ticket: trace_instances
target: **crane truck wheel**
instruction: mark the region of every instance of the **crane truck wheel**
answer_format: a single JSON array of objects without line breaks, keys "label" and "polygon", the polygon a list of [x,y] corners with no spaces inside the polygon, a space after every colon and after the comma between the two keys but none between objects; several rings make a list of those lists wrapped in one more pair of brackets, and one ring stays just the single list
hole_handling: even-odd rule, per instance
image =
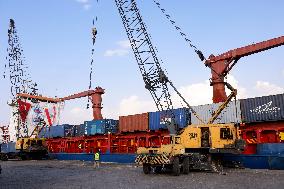
[{"label": "crane truck wheel", "polygon": [[180,157],[175,157],[173,160],[172,167],[172,172],[173,176],[179,176],[180,174],[179,158]]},{"label": "crane truck wheel", "polygon": [[183,174],[188,174],[190,170],[189,163],[190,163],[189,158],[190,157],[185,157],[183,160],[183,166],[182,164],[183,170]]},{"label": "crane truck wheel", "polygon": [[159,174],[160,173],[162,172],[162,166],[156,166],[155,169],[155,173]]},{"label": "crane truck wheel", "polygon": [[143,164],[143,170],[144,174],[149,174],[151,171],[151,166],[148,164]]},{"label": "crane truck wheel", "polygon": [[2,154],[1,156],[1,160],[4,161],[8,161],[8,155],[6,154]]}]

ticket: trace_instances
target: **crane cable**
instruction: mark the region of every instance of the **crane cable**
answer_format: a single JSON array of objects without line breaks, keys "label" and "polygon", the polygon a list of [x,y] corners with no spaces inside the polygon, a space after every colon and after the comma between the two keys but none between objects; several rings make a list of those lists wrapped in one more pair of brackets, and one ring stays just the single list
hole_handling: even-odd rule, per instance
[{"label": "crane cable", "polygon": [[203,54],[202,51],[199,50],[196,46],[192,44],[192,42],[182,30],[181,27],[177,26],[176,22],[173,20],[169,14],[167,14],[165,9],[161,7],[161,5],[157,0],[153,0],[154,2],[157,6],[162,12],[165,16],[170,22],[174,27],[180,34],[182,38],[184,38],[187,43],[188,43],[190,47],[194,49],[195,53],[196,53],[202,62],[203,60],[204,62],[205,58]]},{"label": "crane cable", "polygon": [[[90,66],[89,81],[89,91],[92,87],[92,79],[93,71],[94,55],[94,47],[96,40],[97,30],[95,26],[93,25],[95,25],[95,21],[96,20],[97,22],[97,18],[96,16],[95,20],[94,19],[93,20],[92,35],[92,43],[91,58]],[[90,99],[88,96],[87,109],[89,108]]]}]

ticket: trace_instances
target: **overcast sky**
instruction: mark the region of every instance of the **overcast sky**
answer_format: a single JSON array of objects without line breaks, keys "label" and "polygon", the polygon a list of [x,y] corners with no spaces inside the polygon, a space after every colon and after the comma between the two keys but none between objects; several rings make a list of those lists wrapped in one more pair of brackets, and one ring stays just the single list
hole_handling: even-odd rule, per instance
[{"label": "overcast sky", "polygon": [[[97,16],[98,20],[95,24],[98,30],[97,41],[95,45],[95,57],[93,83],[93,87],[100,86],[104,88],[106,93],[103,97],[103,117],[117,119],[119,115],[132,114],[156,110],[154,103],[144,85],[133,54],[128,42],[126,34],[115,4],[114,0],[92,0],[50,0],[46,1],[24,0],[0,0],[0,125],[8,124],[10,111],[7,102],[10,96],[10,85],[8,80],[3,78],[7,44],[7,32],[10,17],[14,19],[32,79],[38,83],[40,93],[52,97],[57,96],[61,97],[88,89],[91,54],[91,35],[92,19]],[[160,0],[161,4],[198,48],[202,50],[207,57],[211,54],[220,54],[228,50],[284,35],[283,14],[284,1],[280,0],[269,1],[265,0],[242,0],[234,1],[220,0],[216,1],[204,0],[195,1],[191,0],[184,0],[172,1]],[[166,69],[170,78],[191,104],[195,105],[211,103],[212,90],[209,84],[210,70],[203,65],[194,52],[180,36],[157,7],[152,0],[145,1],[137,0],[138,6],[145,22],[152,37],[152,41],[159,51],[158,55],[165,63],[161,66]],[[284,47],[279,47],[265,52],[260,53],[241,59],[233,69],[228,78],[229,82],[240,91],[238,98],[243,98],[284,93]],[[61,123],[81,123],[85,120],[91,120],[91,110],[86,110],[87,98],[67,102],[62,116]],[[178,109],[178,100],[174,97],[176,104]]]}]

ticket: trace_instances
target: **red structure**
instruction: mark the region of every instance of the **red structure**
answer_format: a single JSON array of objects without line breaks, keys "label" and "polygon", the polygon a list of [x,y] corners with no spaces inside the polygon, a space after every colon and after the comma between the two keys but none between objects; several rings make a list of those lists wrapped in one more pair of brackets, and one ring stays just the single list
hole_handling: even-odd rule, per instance
[{"label": "red structure", "polygon": [[283,142],[280,137],[279,135],[281,132],[284,133],[284,121],[278,121],[276,122],[268,122],[252,123],[242,124],[240,130],[241,128],[241,137],[246,141],[247,145],[246,150],[245,148],[244,154],[256,154],[257,144],[262,143],[279,143]]},{"label": "red structure", "polygon": [[50,153],[94,153],[100,149],[102,153],[110,152],[111,153],[136,153],[138,147],[151,147],[149,146],[159,147],[163,144],[170,144],[170,137],[168,131],[156,131],[154,132],[138,132],[119,134],[111,134],[88,136],[75,137],[59,138],[51,138],[46,140],[48,147]]},{"label": "red structure", "polygon": [[283,45],[284,45],[284,36],[283,36],[276,38],[243,47],[232,50],[217,56],[211,55],[209,57],[205,62],[205,65],[211,68],[211,72],[212,76],[211,80],[211,84],[213,87],[213,102],[215,103],[222,102],[226,101],[227,97],[225,90],[225,84],[224,79],[230,71],[240,58],[247,56],[267,50],[273,48]]},{"label": "red structure", "polygon": [[92,105],[93,111],[93,119],[95,120],[99,120],[103,119],[102,112],[101,114],[102,104],[102,96],[105,92],[103,91],[105,90],[100,87],[96,87],[95,90],[90,90],[82,92],[76,94],[70,95],[66,97],[60,98],[61,102],[62,101],[70,100],[78,98],[87,97],[87,96],[91,98]]}]

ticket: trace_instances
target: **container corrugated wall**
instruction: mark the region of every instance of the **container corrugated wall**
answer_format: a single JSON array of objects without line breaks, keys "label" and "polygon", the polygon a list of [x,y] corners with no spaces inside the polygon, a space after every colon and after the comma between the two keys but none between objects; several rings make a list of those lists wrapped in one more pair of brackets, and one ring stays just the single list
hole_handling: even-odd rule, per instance
[{"label": "container corrugated wall", "polygon": [[87,135],[90,136],[90,135],[103,134],[105,133],[104,125],[104,121],[102,120],[95,120],[91,121],[85,121],[85,127],[88,129],[86,129],[87,131]]},{"label": "container corrugated wall", "polygon": [[46,127],[42,129],[40,133],[39,132],[39,137],[42,138],[49,138],[64,137],[64,126],[62,125],[58,125],[56,126]]},{"label": "container corrugated wall", "polygon": [[[149,130],[156,130],[163,129],[167,129],[165,122],[165,118],[170,118],[171,116],[165,111],[160,111],[158,112],[149,112]],[[173,110],[175,115],[175,121],[179,127],[179,128],[183,128],[189,125],[190,123],[190,113],[188,109],[186,108],[178,108],[180,109],[175,109]]]},{"label": "container corrugated wall", "polygon": [[89,121],[85,121],[84,125],[85,127],[85,134],[87,135],[104,134],[109,132],[112,133],[116,133],[118,130],[118,120],[108,119],[102,119],[104,120]]},{"label": "container corrugated wall", "polygon": [[[228,105],[221,113],[214,122],[215,124],[218,123],[240,123],[241,121],[241,114],[240,101],[238,100],[236,101],[231,101]],[[214,103],[212,104],[196,106],[193,106],[193,108],[202,119],[207,123],[212,116],[212,115],[219,107],[222,103]],[[194,124],[201,124],[199,120],[191,113],[191,123]]]},{"label": "container corrugated wall", "polygon": [[108,119],[104,119],[105,123],[105,132],[108,133],[108,132],[113,133],[117,133],[118,131],[118,126],[119,122],[118,120]]},{"label": "container corrugated wall", "polygon": [[149,130],[149,118],[148,113],[143,113],[141,114],[132,115],[124,116],[120,116],[119,119],[119,131],[122,132],[128,132],[141,131],[145,131]]},{"label": "container corrugated wall", "polygon": [[64,128],[64,137],[74,137],[75,135],[75,126],[73,125],[64,124],[63,126]]},{"label": "container corrugated wall", "polygon": [[284,94],[280,94],[276,95],[265,96],[261,97],[251,98],[241,100],[242,121],[247,123],[252,122],[273,121],[275,121],[284,120]]},{"label": "container corrugated wall", "polygon": [[3,153],[16,152],[16,143],[14,142],[7,142],[9,143],[2,144],[0,145],[1,147],[0,151]]}]

